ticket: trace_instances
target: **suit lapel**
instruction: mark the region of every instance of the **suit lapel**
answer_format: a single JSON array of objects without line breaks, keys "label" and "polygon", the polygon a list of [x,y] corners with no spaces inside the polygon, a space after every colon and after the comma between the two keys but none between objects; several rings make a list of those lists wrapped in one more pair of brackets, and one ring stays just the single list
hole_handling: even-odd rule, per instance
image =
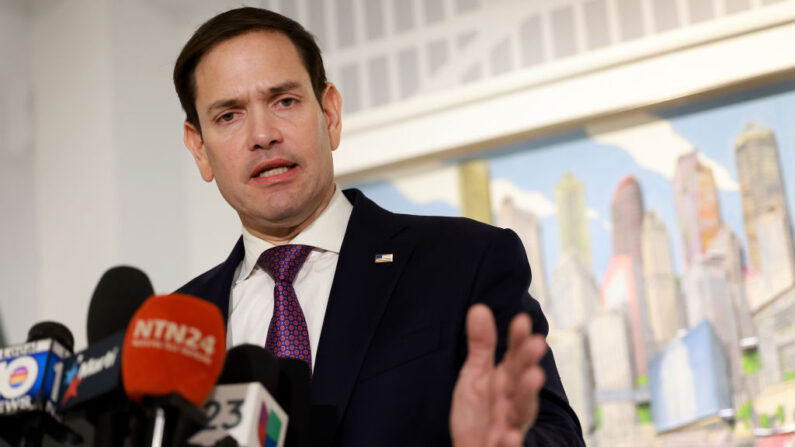
[{"label": "suit lapel", "polygon": [[228,323],[229,309],[229,302],[234,274],[239,264],[244,256],[244,250],[242,236],[237,242],[227,259],[222,263],[211,270],[193,280],[179,289],[177,293],[184,293],[204,299],[217,305],[224,319],[225,325]]},{"label": "suit lapel", "polygon": [[230,298],[234,274],[237,268],[244,256],[244,248],[242,235],[238,240],[234,248],[226,260],[222,265],[221,271],[218,275],[223,279],[214,283],[217,288],[212,293],[218,306],[221,310],[225,325],[227,328],[230,308]]},{"label": "suit lapel", "polygon": [[[354,206],[344,239],[330,295],[316,358],[312,388],[312,404],[336,409],[337,421],[341,421],[368,348],[393,289],[413,250],[413,244],[405,236],[405,226],[397,225],[389,212],[380,208],[356,190],[345,191]],[[393,254],[393,262],[375,263],[376,254]]]}]

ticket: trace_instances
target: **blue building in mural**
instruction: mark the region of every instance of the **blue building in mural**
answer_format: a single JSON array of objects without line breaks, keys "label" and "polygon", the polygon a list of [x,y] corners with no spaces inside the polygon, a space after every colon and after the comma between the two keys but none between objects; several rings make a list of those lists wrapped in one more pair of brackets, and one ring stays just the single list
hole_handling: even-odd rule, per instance
[{"label": "blue building in mural", "polygon": [[679,428],[704,418],[717,415],[721,410],[732,409],[732,393],[728,359],[719,338],[709,322],[705,319],[689,330],[685,336],[674,340],[668,344],[662,352],[650,361],[648,372],[653,423],[657,432],[663,432]]}]

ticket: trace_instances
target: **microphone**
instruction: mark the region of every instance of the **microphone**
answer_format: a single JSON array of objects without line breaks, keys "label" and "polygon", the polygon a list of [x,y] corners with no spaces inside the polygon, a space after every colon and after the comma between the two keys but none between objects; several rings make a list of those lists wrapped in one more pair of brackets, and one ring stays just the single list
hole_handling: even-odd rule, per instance
[{"label": "microphone", "polygon": [[222,372],[218,380],[217,385],[251,382],[259,382],[267,390],[277,390],[279,386],[279,362],[268,350],[260,346],[251,344],[242,344],[232,348],[228,351]]},{"label": "microphone", "polygon": [[126,266],[117,266],[106,271],[100,279],[95,289],[90,302],[87,319],[87,336],[89,346],[126,329],[131,318],[145,300],[154,294],[153,286],[146,274],[137,268]]},{"label": "microphone", "polygon": [[82,438],[69,428],[62,424],[61,416],[56,412],[57,402],[63,369],[63,359],[70,355],[73,347],[73,337],[69,329],[57,322],[42,322],[35,325],[29,330],[27,342],[20,345],[0,349],[0,437],[11,444],[30,446],[41,446],[45,434],[60,442],[73,445],[82,442]]},{"label": "microphone", "polygon": [[121,351],[127,326],[135,312],[153,293],[151,282],[145,273],[133,267],[119,266],[107,270],[100,279],[92,295],[88,312],[87,325],[88,347],[65,361],[64,366],[65,372],[58,401],[61,412],[80,414],[95,427],[94,436],[94,446],[121,445],[126,437],[134,431],[130,424],[142,423],[143,413],[138,406],[131,403],[126,397],[121,382]]},{"label": "microphone", "polygon": [[52,321],[44,321],[36,324],[31,327],[28,332],[27,342],[42,340],[49,338],[57,342],[70,353],[73,353],[74,341],[72,333],[67,327],[60,323]]},{"label": "microphone", "polygon": [[272,393],[278,390],[280,382],[279,362],[264,348],[256,345],[245,344],[234,347],[228,351],[224,368],[217,384],[203,406],[210,422],[190,439],[191,445],[212,446],[231,445],[231,441],[240,446],[266,446],[281,447],[285,445],[288,423],[287,414]]},{"label": "microphone", "polygon": [[[97,398],[112,392],[117,397],[124,397],[120,381],[121,350],[127,325],[135,312],[153,293],[151,282],[143,272],[133,267],[119,266],[107,270],[100,279],[93,293],[89,307],[87,322],[87,332],[89,347],[64,362],[66,374],[64,379],[60,399],[60,410],[67,411],[87,403],[89,408],[98,406]],[[99,410],[105,412],[110,401],[105,401]]]},{"label": "microphone", "polygon": [[311,397],[310,386],[311,372],[308,364],[303,360],[291,358],[278,358],[280,376],[279,387],[276,397],[290,417],[286,439],[286,447],[306,447],[319,444],[309,437],[311,433],[315,435],[314,431],[310,431],[310,401]]},{"label": "microphone", "polygon": [[220,374],[225,354],[225,335],[223,318],[218,308],[211,303],[188,295],[173,294],[164,296],[154,296],[145,302],[134,315],[127,329],[122,350],[122,381],[125,392],[131,400],[141,403],[151,411],[147,439],[151,439],[153,446],[168,445],[184,445],[188,437],[207,422],[207,416],[197,407],[203,403]]}]

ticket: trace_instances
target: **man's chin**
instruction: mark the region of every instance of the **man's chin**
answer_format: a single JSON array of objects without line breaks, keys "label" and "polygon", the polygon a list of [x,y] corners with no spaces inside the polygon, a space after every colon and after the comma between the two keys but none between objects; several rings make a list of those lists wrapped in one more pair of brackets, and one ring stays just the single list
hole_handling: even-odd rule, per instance
[{"label": "man's chin", "polygon": [[245,213],[238,213],[245,226],[250,229],[254,229],[263,232],[267,229],[268,234],[275,236],[293,232],[300,232],[310,224],[322,212],[322,208],[328,205],[328,201],[315,197],[307,197],[299,192],[293,191],[288,194],[284,190],[285,194],[271,194],[266,198],[259,201],[260,207],[247,209]]}]

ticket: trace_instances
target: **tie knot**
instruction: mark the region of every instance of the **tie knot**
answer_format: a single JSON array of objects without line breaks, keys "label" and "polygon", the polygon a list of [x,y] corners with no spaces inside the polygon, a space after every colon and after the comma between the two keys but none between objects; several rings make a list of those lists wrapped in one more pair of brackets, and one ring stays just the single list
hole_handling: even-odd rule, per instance
[{"label": "tie knot", "polygon": [[301,245],[283,245],[273,247],[263,252],[256,263],[270,275],[275,281],[292,283],[297,274],[312,248],[311,246]]}]

